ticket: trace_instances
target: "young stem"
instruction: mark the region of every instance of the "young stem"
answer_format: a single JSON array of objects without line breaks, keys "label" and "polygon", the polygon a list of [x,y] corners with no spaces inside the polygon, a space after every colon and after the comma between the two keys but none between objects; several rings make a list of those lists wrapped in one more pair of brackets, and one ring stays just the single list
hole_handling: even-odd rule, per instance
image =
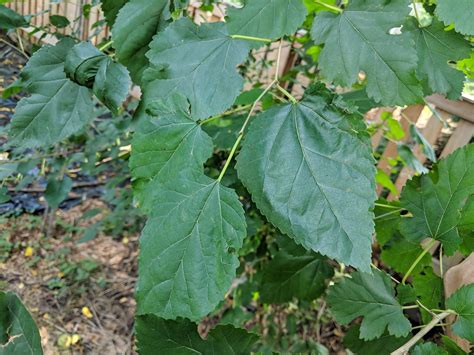
[{"label": "young stem", "polygon": [[252,105],[248,104],[250,105],[241,106],[234,109],[229,110],[223,113],[206,119],[200,122],[200,125],[203,125],[220,118],[239,112],[248,110]]},{"label": "young stem", "polygon": [[280,54],[281,54],[282,41],[280,41],[276,66],[277,71],[274,79],[265,89],[258,97],[254,102],[239,132],[238,137],[232,148],[230,153],[222,170],[217,180],[220,182],[224,176],[231,162],[242,139],[246,128],[249,122],[252,115],[261,99],[267,94],[274,85],[278,83],[278,72],[281,58]]},{"label": "young stem", "polygon": [[419,308],[419,305],[411,305],[407,306],[404,306],[401,308],[405,310],[410,309],[415,309]]},{"label": "young stem", "polygon": [[376,203],[374,205],[378,207],[389,208],[398,210],[401,208],[399,207],[386,204]]},{"label": "young stem", "polygon": [[298,103],[297,102],[296,98],[294,97],[286,90],[278,84],[276,85],[277,89],[281,92],[294,104]]},{"label": "young stem", "polygon": [[100,47],[99,48],[100,51],[103,51],[110,47],[114,42],[113,40],[110,40]]},{"label": "young stem", "polygon": [[411,347],[413,346],[420,340],[434,327],[449,315],[453,314],[453,312],[448,310],[435,316],[434,318],[413,337],[406,343],[395,351],[390,354],[393,355],[403,355],[407,354]]},{"label": "young stem", "polygon": [[315,3],[332,10],[338,12],[338,13],[342,13],[344,11],[338,7],[330,5],[318,0],[313,0]]},{"label": "young stem", "polygon": [[432,240],[428,245],[420,254],[410,267],[407,272],[404,276],[402,280],[402,284],[406,284],[405,283],[407,279],[413,271],[417,265],[421,260],[437,242],[436,240]]},{"label": "young stem", "polygon": [[270,43],[273,41],[270,39],[262,38],[249,36],[241,35],[231,35],[230,37],[233,39],[240,39],[252,41],[262,42],[266,43]]},{"label": "young stem", "polygon": [[258,103],[264,96],[273,86],[276,82],[274,79],[267,87],[259,96],[253,104],[248,114],[246,119],[239,132],[238,138],[234,144],[223,168],[217,180],[220,182],[224,176],[232,160],[241,141],[243,137],[245,129]]},{"label": "young stem", "polygon": [[397,213],[398,213],[404,209],[396,209],[398,210],[391,211],[381,215],[375,217],[374,220],[380,219],[387,216]]}]

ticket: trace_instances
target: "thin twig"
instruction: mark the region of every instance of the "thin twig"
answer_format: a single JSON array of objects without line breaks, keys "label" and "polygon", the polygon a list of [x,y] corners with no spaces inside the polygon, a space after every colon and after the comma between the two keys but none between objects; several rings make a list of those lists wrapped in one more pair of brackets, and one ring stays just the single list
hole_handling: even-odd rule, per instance
[{"label": "thin twig", "polygon": [[413,337],[406,343],[395,351],[390,354],[392,355],[403,355],[408,354],[408,351],[420,340],[434,327],[444,319],[454,312],[449,310],[437,315],[424,327]]}]

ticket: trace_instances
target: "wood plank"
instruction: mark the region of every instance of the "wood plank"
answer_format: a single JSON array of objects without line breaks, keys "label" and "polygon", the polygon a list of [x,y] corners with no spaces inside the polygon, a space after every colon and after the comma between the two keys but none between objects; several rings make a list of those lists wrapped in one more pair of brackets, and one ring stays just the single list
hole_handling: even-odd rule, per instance
[{"label": "wood plank", "polygon": [[474,123],[474,104],[470,103],[466,101],[459,101],[461,100],[455,101],[449,100],[438,94],[434,94],[426,98],[428,102],[443,110],[447,112],[455,115],[473,123]]},{"label": "wood plank", "polygon": [[474,123],[468,122],[470,121],[461,120],[458,124],[457,128],[449,139],[441,155],[441,158],[445,157],[453,152],[457,149],[469,143],[474,135]]}]

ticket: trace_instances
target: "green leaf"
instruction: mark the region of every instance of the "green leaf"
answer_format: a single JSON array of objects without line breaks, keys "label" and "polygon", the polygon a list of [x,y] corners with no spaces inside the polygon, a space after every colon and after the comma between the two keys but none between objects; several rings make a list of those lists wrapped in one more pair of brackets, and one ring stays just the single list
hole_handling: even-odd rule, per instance
[{"label": "green leaf", "polygon": [[373,108],[378,106],[375,101],[368,97],[366,90],[362,89],[342,94],[343,99],[348,102],[354,105],[358,108],[359,112],[364,114]]},{"label": "green leaf", "polygon": [[408,304],[412,304],[416,302],[417,298],[415,291],[411,285],[407,284],[398,284],[396,287],[397,294],[397,298],[400,304],[404,305]]},{"label": "green leaf", "polygon": [[323,97],[309,96],[300,103],[276,106],[258,115],[251,125],[238,158],[237,168],[239,177],[251,194],[253,200],[269,221],[304,247],[366,271],[370,270],[371,243],[373,231],[373,207],[375,198],[374,163],[369,142],[356,133],[365,129],[361,119],[344,113],[326,102]]},{"label": "green leaf", "polygon": [[138,348],[140,355],[151,355],[157,353],[157,349],[164,354],[178,354],[183,355],[187,354],[194,355],[200,354],[204,355],[225,354],[250,354],[254,343],[259,339],[256,335],[230,325],[219,325],[211,330],[209,334],[205,340],[201,338],[197,330],[197,325],[186,320],[167,320],[151,315],[137,316],[136,325]]},{"label": "green leaf", "polygon": [[454,24],[455,30],[465,35],[474,35],[474,22],[472,21],[474,14],[474,9],[473,5],[472,0],[438,0],[436,8],[436,15],[447,25]]},{"label": "green leaf", "polygon": [[[406,274],[409,269],[418,256],[422,253],[423,249],[420,244],[420,243],[407,240],[397,231],[392,238],[384,247],[381,254],[381,259],[383,263],[400,273]],[[428,252],[418,263],[412,273],[418,273],[426,266],[431,266],[431,256]]]},{"label": "green leaf", "polygon": [[352,273],[350,278],[343,278],[333,286],[329,288],[327,299],[333,314],[338,322],[346,324],[358,317],[363,317],[360,329],[360,338],[366,340],[370,340],[381,337],[387,327],[389,334],[399,337],[408,335],[411,329],[411,324],[405,317],[401,306],[396,299],[394,290],[389,276],[384,272],[377,270],[372,270],[372,274],[357,272]]},{"label": "green leaf", "polygon": [[40,336],[36,325],[32,317],[16,295],[10,292],[0,292],[0,353],[5,355],[10,354],[24,354],[39,355],[43,354],[41,346]]},{"label": "green leaf", "polygon": [[228,18],[227,20],[229,33],[254,37],[273,39],[277,39],[285,35],[292,35],[304,21],[308,11],[301,0],[263,0],[257,1],[247,0],[242,8],[229,7],[227,14]]},{"label": "green leaf", "polygon": [[106,20],[108,26],[112,28],[115,22],[117,16],[120,10],[129,0],[101,0],[101,8],[105,16]]},{"label": "green leaf", "polygon": [[374,219],[375,223],[375,227],[376,237],[379,244],[384,245],[394,236],[398,229],[401,218],[400,214],[402,210],[398,201],[388,201],[382,198],[377,200],[376,205],[374,211],[375,217]]},{"label": "green leaf", "polygon": [[54,26],[58,28],[64,28],[70,25],[70,21],[65,17],[60,15],[50,15],[49,17],[50,23]]},{"label": "green leaf", "polygon": [[401,195],[401,205],[413,214],[413,218],[403,218],[400,226],[402,234],[409,239],[416,241],[420,241],[427,237],[441,241],[447,254],[452,255],[459,247],[462,241],[458,231],[458,225],[461,219],[461,211],[468,197],[474,193],[474,143],[459,149],[438,163],[433,171],[428,174],[415,177],[406,184]]},{"label": "green leaf", "polygon": [[416,345],[410,353],[410,354],[415,355],[449,355],[446,351],[439,347],[435,344],[431,342],[426,342],[428,343],[420,344]]},{"label": "green leaf", "polygon": [[[432,267],[424,269],[423,273],[414,274],[412,283],[416,294],[420,301],[425,306],[431,309],[442,309],[444,305],[444,291],[443,280],[433,272]],[[426,324],[432,319],[432,315],[423,309],[421,309],[421,312],[423,323]]]},{"label": "green leaf", "polygon": [[152,115],[159,116],[159,120],[155,117],[150,120],[142,120],[132,142],[132,153],[130,163],[135,189],[135,196],[145,211],[151,211],[154,207],[153,203],[156,193],[155,184],[151,182],[163,175],[170,176],[178,174],[184,167],[198,171],[202,171],[203,164],[212,154],[213,148],[211,139],[191,117],[189,103],[182,95],[174,95],[165,100],[158,100],[149,105]]},{"label": "green leaf", "polygon": [[334,274],[334,270],[327,262],[326,258],[314,252],[305,250],[303,247],[297,245],[288,238],[286,238],[291,247],[283,246],[270,262],[266,264],[262,271],[262,280],[260,286],[260,292],[262,301],[269,303],[281,303],[291,301],[294,297],[300,300],[312,301],[322,295],[326,288],[326,280],[330,279]]},{"label": "green leaf", "polygon": [[360,340],[360,325],[356,325],[351,327],[344,337],[343,344],[355,354],[366,355],[389,355],[393,351],[397,349],[405,343],[407,342],[409,337],[397,337],[389,335],[385,332],[380,338],[369,341]]},{"label": "green leaf", "polygon": [[71,179],[66,175],[62,180],[58,180],[52,177],[48,182],[44,197],[48,203],[48,204],[51,209],[56,209],[67,197],[72,188],[73,184]]},{"label": "green leaf", "polygon": [[0,29],[9,30],[21,27],[25,27],[29,25],[29,22],[23,16],[8,8],[0,4]]},{"label": "green leaf", "polygon": [[64,62],[68,53],[75,44],[71,38],[65,38],[55,46],[44,46],[33,55],[21,75],[27,90],[32,96],[24,98],[18,103],[11,125],[10,134],[15,144],[19,144],[23,147],[36,147],[52,145],[77,132],[85,126],[93,117],[93,103],[88,89],[80,86],[67,78],[64,69]]},{"label": "green leaf", "polygon": [[135,83],[140,83],[142,74],[149,64],[145,55],[149,48],[149,44],[154,36],[162,29],[166,26],[169,17],[168,4],[168,0],[129,0],[119,11],[112,29],[112,37],[117,54],[117,60],[128,68]]},{"label": "green leaf", "polygon": [[118,114],[119,109],[127,97],[131,84],[131,80],[127,69],[122,65],[113,61],[112,59],[108,58],[103,61],[98,69],[93,86],[93,91],[96,96],[106,107],[110,109],[113,114]]},{"label": "green leaf", "polygon": [[129,74],[126,68],[121,64],[115,62],[96,48],[89,42],[83,42],[74,46],[67,56],[65,64],[65,71],[69,78],[84,86],[91,88],[98,99],[104,103],[104,105],[110,109],[112,113],[117,114],[119,108],[126,99],[131,82]]},{"label": "green leaf", "polygon": [[64,70],[68,77],[72,80],[83,86],[92,87],[99,67],[100,65],[107,57],[90,42],[82,42],[75,45],[68,53],[64,65]]},{"label": "green leaf", "polygon": [[453,310],[458,314],[458,318],[452,328],[455,334],[470,341],[471,343],[474,342],[474,284],[468,284],[470,285],[463,286],[447,299],[446,304],[446,308]]},{"label": "green leaf", "polygon": [[141,249],[139,264],[140,269],[137,294],[138,314],[152,313],[165,318],[185,317],[194,320],[198,320],[213,310],[222,299],[230,287],[239,263],[237,253],[242,244],[246,231],[246,226],[243,209],[235,192],[222,186],[218,182],[207,177],[200,172],[186,171],[175,177],[159,176],[153,183],[156,195],[153,212],[142,233],[140,245]]},{"label": "green leaf", "polygon": [[452,99],[458,99],[461,95],[463,89],[464,75],[462,72],[457,70],[449,64],[450,62],[463,59],[469,57],[471,50],[469,42],[465,40],[463,36],[453,31],[445,31],[443,24],[434,18],[432,24],[427,27],[420,27],[416,24],[412,24],[411,32],[413,35],[418,56],[418,64],[417,75],[420,80],[426,80],[432,92],[443,94]]},{"label": "green leaf", "polygon": [[409,12],[408,0],[387,1],[383,0],[355,0],[350,2],[346,9],[340,14],[335,14],[327,11],[318,13],[314,21],[312,36],[317,44],[326,43],[319,56],[319,63],[322,73],[329,80],[345,86],[350,86],[355,83],[361,70],[367,74],[367,94],[376,101],[386,105],[403,105],[420,101],[424,95],[415,75],[415,70],[417,66],[417,56],[413,41],[409,33],[403,32],[399,35],[392,35],[388,32],[393,28],[401,26]]},{"label": "green leaf", "polygon": [[460,247],[460,250],[463,254],[468,255],[474,251],[474,195],[471,195],[463,208],[461,212],[461,219],[458,226],[460,234],[463,240],[463,241]]},{"label": "green leaf", "polygon": [[247,57],[249,49],[247,41],[237,40],[230,38],[224,23],[211,23],[197,26],[189,18],[183,18],[169,25],[166,30],[156,36],[150,46],[150,51],[146,54],[155,67],[163,69],[160,78],[152,81],[145,89],[145,104],[157,98],[162,98],[177,92],[186,96],[190,102],[191,106],[192,116],[197,119],[201,119],[221,113],[233,104],[243,85],[243,79],[238,73],[235,67]]}]

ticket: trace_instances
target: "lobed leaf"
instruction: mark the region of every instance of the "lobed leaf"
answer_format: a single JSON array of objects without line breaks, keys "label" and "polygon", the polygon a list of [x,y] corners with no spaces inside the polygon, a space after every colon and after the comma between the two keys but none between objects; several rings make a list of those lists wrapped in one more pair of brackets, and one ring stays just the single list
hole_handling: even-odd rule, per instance
[{"label": "lobed leaf", "polygon": [[261,38],[276,39],[280,38],[285,35],[292,35],[304,21],[307,14],[307,9],[301,0],[265,0],[255,1],[247,0],[242,8],[229,7],[227,14],[227,21],[229,33],[233,35],[235,34]]},{"label": "lobed leaf", "polygon": [[474,8],[473,4],[471,0],[438,0],[436,8],[436,15],[447,25],[454,24],[455,30],[465,35],[474,35],[474,21],[472,20],[474,17]]},{"label": "lobed leaf", "polygon": [[474,342],[474,284],[471,284],[464,286],[458,290],[446,300],[446,308],[453,310],[458,314],[458,318],[452,328],[455,334],[472,342]]},{"label": "lobed leaf", "polygon": [[360,325],[355,325],[348,330],[343,340],[344,345],[355,354],[366,355],[390,355],[390,353],[398,348],[408,341],[409,337],[396,337],[385,332],[380,338],[368,341],[360,339]]},{"label": "lobed leaf", "polygon": [[426,237],[430,237],[443,243],[444,249],[448,255],[452,255],[459,247],[462,241],[458,228],[462,217],[460,212],[465,204],[469,196],[474,193],[474,144],[459,149],[438,163],[433,171],[428,174],[415,177],[406,184],[401,195],[401,205],[413,214],[413,218],[404,218],[400,226],[402,234],[409,239],[416,241],[420,241]]},{"label": "lobed leaf", "polygon": [[340,15],[325,11],[318,13],[315,19],[311,33],[316,44],[325,44],[319,56],[319,65],[324,76],[329,80],[345,86],[350,86],[356,82],[360,71],[364,71],[367,76],[367,93],[372,99],[385,105],[402,105],[418,102],[422,99],[423,93],[415,74],[417,66],[417,55],[411,35],[403,31],[398,35],[390,34],[390,29],[402,26],[409,11],[409,0],[403,0],[387,1],[383,0],[353,0]]},{"label": "lobed leaf", "polygon": [[329,289],[327,300],[334,316],[339,323],[346,324],[358,317],[363,317],[360,328],[360,338],[366,340],[370,340],[381,337],[387,328],[388,333],[397,337],[407,336],[411,329],[411,324],[405,317],[401,306],[396,299],[394,290],[389,276],[384,272],[377,270],[373,270],[371,274],[359,272],[352,273],[350,278],[344,278]]}]

